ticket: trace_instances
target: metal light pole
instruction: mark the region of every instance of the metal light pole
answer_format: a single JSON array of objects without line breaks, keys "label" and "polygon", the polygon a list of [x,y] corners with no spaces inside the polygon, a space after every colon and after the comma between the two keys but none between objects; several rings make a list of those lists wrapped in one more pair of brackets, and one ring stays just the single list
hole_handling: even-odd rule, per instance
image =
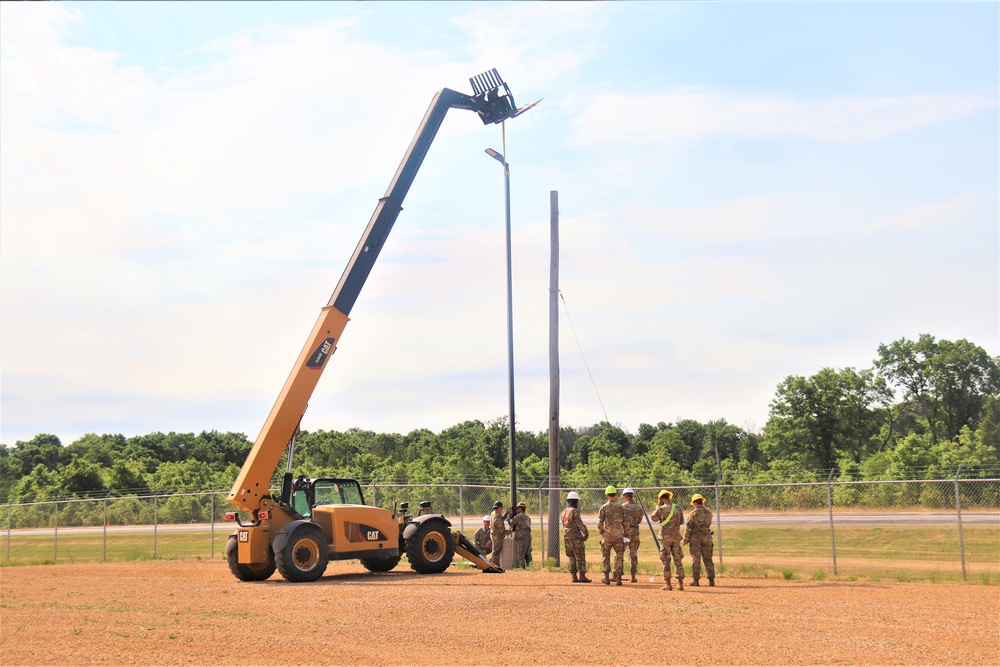
[{"label": "metal light pole", "polygon": [[513,512],[517,502],[516,483],[515,445],[515,411],[514,388],[513,343],[512,311],[511,225],[510,204],[510,174],[509,165],[503,155],[493,149],[489,148],[484,151],[503,165],[504,171],[505,195],[506,230],[507,301],[507,328],[508,362],[509,408],[509,454],[510,476],[510,508]]}]

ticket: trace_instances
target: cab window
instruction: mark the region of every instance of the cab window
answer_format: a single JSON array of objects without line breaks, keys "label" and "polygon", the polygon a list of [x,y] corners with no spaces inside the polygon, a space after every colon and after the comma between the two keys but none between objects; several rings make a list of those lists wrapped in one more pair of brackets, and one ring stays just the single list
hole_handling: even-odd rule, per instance
[{"label": "cab window", "polygon": [[364,505],[363,497],[359,485],[353,480],[339,480],[335,482],[331,481],[317,482],[314,487],[315,504],[341,504]]},{"label": "cab window", "polygon": [[304,517],[309,517],[311,513],[307,495],[305,490],[298,490],[294,492],[292,500],[292,506],[295,511]]}]

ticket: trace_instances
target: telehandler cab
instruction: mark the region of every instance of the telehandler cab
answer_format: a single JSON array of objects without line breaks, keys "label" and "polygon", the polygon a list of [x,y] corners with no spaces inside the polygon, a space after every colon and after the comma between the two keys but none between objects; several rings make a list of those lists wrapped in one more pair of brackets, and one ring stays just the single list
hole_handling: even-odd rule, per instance
[{"label": "telehandler cab", "polygon": [[[360,484],[353,479],[299,477],[293,480],[292,468],[295,440],[306,406],[349,320],[349,314],[402,207],[402,203],[449,108],[474,110],[485,124],[494,124],[518,116],[538,102],[517,108],[507,85],[494,69],[471,78],[473,96],[445,88],[436,93],[384,196],[380,200],[330,299],[315,324],[227,498],[239,511],[227,512],[226,518],[239,524],[225,547],[230,570],[241,581],[260,581],[269,578],[276,568],[288,581],[314,581],[323,575],[329,560],[358,559],[369,571],[384,572],[393,569],[405,553],[411,568],[420,573],[444,572],[457,552],[485,572],[500,572],[442,515],[430,513],[429,503],[414,517],[365,504]],[[272,495],[269,482],[284,452],[288,453],[280,494]]]}]

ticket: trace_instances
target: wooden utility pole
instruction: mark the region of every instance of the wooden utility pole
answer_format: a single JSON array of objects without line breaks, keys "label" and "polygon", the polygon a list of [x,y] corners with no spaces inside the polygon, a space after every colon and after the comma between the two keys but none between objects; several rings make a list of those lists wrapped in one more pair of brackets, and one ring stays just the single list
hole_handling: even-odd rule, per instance
[{"label": "wooden utility pole", "polygon": [[558,283],[559,242],[558,229],[558,191],[550,191],[550,288],[549,311],[549,357],[550,379],[549,442],[549,466],[548,541],[547,558],[552,559],[557,567],[560,563],[559,533],[560,529],[560,474],[559,403],[560,385],[559,374]]}]

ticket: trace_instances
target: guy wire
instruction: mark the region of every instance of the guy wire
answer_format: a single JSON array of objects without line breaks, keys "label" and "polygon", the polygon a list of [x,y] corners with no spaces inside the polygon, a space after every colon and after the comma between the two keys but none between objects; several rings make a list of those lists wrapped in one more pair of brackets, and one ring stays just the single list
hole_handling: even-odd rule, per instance
[{"label": "guy wire", "polygon": [[559,296],[563,303],[566,314],[567,320],[569,322],[571,330],[576,341],[589,376],[602,409],[606,422],[610,423],[602,400],[584,354],[568,311],[568,306],[566,303],[565,298],[561,290],[559,290]]}]

